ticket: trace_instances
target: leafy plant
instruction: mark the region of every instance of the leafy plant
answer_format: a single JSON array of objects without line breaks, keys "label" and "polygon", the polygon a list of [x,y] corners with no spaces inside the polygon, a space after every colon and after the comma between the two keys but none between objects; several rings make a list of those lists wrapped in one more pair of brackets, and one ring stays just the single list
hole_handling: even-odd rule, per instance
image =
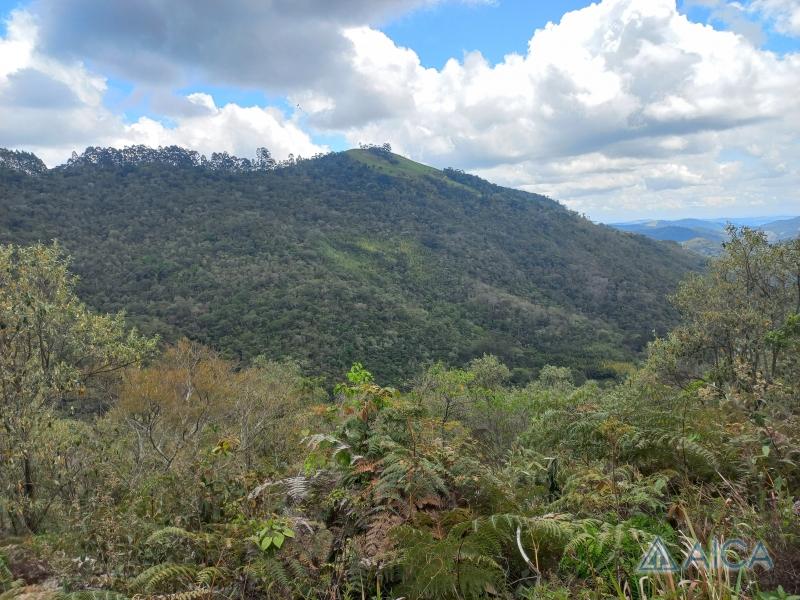
[{"label": "leafy plant", "polygon": [[276,517],[260,522],[256,526],[257,530],[252,539],[260,550],[267,553],[273,551],[281,549],[285,541],[295,537],[295,532],[290,526],[288,520]]}]

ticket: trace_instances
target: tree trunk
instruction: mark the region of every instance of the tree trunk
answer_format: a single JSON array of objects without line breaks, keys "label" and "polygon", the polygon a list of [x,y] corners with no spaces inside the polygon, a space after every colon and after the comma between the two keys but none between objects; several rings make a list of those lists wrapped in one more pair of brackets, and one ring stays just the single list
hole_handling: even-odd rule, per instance
[{"label": "tree trunk", "polygon": [[38,528],[38,520],[35,515],[34,501],[35,499],[35,487],[33,479],[33,470],[31,458],[26,454],[23,459],[23,483],[24,503],[22,513],[27,529],[32,533],[36,533]]}]

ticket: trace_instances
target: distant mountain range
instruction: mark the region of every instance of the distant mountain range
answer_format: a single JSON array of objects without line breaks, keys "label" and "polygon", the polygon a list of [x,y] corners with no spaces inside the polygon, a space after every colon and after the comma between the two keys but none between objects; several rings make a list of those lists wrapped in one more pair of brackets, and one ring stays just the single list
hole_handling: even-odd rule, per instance
[{"label": "distant mountain range", "polygon": [[763,230],[771,241],[781,241],[800,237],[800,216],[773,216],[768,217],[704,219],[653,220],[643,220],[609,224],[614,228],[625,231],[643,235],[656,240],[677,242],[686,248],[705,255],[715,255],[721,252],[721,244],[727,238],[726,225],[747,226]]}]

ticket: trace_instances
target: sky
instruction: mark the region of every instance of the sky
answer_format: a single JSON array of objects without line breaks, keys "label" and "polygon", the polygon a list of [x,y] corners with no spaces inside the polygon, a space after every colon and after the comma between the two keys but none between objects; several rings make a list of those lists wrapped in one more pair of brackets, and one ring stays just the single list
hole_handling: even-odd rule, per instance
[{"label": "sky", "polygon": [[88,146],[178,145],[205,152],[224,151],[250,158],[263,145],[278,159],[342,150],[364,143],[390,143],[396,152],[433,166],[459,168],[498,183],[550,196],[595,220],[607,222],[652,218],[800,215],[800,0],[563,0],[229,0],[224,3],[212,0],[0,0],[0,147],[33,151],[52,167]]}]

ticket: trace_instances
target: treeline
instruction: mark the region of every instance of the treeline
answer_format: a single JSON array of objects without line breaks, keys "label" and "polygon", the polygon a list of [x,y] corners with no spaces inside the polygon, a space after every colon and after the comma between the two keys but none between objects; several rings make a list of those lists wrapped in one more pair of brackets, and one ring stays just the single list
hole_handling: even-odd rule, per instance
[{"label": "treeline", "polygon": [[[0,528],[12,538],[0,543],[0,592],[6,597],[34,593],[76,600],[134,597],[187,598],[407,598],[412,599],[587,598],[778,599],[800,590],[799,450],[800,446],[800,242],[772,246],[759,232],[733,230],[725,255],[704,274],[684,281],[674,298],[682,323],[650,346],[646,361],[619,383],[576,380],[571,369],[547,365],[529,384],[514,385],[511,369],[489,354],[455,369],[438,362],[418,372],[405,391],[384,386],[359,363],[332,390],[303,374],[295,362],[233,361],[185,339],[159,350],[157,341],[127,330],[121,318],[94,315],[77,298],[61,252],[56,246],[3,247],[0,253],[0,457]],[[761,540],[775,565],[769,571],[765,560],[740,571],[699,561],[682,572],[639,572],[641,557],[657,537],[679,564],[692,548],[711,549],[713,540],[742,540],[727,560],[744,563]],[[106,409],[86,416],[75,407],[89,401]]]},{"label": "treeline", "polygon": [[28,152],[11,150],[0,148],[0,168],[13,173],[21,173],[25,175],[35,175],[45,173],[47,168],[43,161],[33,154]]},{"label": "treeline", "polygon": [[[213,152],[209,158],[199,152],[176,146],[153,148],[142,145],[137,145],[119,149],[107,147],[89,147],[80,155],[74,152],[68,161],[57,169],[67,171],[94,166],[109,168],[130,168],[145,165],[159,165],[180,168],[192,167],[226,173],[243,173],[265,171],[283,167],[291,166],[305,159],[291,155],[283,161],[276,161],[267,148],[261,147],[256,150],[256,157],[253,159],[237,157],[226,152]],[[317,158],[321,155],[310,158]]]}]

